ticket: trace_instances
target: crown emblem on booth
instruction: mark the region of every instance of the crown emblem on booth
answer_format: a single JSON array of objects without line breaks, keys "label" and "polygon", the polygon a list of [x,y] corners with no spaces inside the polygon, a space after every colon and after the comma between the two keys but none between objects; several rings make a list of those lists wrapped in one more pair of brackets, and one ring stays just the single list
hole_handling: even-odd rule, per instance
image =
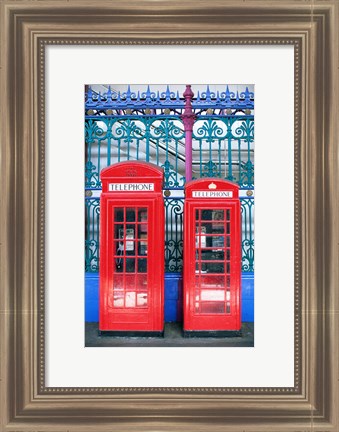
[{"label": "crown emblem on booth", "polygon": [[126,168],[125,174],[126,172],[126,176],[132,177],[136,177],[137,175],[137,170],[133,168],[128,168],[127,170]]},{"label": "crown emblem on booth", "polygon": [[208,188],[211,189],[216,189],[217,188],[216,184],[212,182],[212,183],[209,184]]}]

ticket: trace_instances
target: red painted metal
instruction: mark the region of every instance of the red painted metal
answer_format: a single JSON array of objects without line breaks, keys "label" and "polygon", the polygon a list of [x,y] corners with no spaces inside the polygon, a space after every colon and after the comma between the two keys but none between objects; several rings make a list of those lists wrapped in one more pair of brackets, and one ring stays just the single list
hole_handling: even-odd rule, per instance
[{"label": "red painted metal", "polygon": [[207,178],[188,182],[185,187],[184,222],[184,331],[237,331],[241,329],[240,296],[241,274],[241,238],[239,186],[231,182],[213,178]]},{"label": "red painted metal", "polygon": [[101,171],[102,188],[100,214],[100,296],[99,329],[103,331],[162,332],[164,324],[164,205],[162,193],[163,177],[163,170],[152,164],[144,162],[134,161],[117,163]]}]

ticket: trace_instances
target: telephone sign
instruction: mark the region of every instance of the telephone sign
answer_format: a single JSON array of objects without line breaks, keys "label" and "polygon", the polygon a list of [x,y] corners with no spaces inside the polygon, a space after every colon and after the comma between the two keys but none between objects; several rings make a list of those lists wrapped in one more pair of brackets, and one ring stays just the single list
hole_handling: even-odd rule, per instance
[{"label": "telephone sign", "polygon": [[99,331],[120,334],[136,333],[141,334],[162,334],[164,322],[164,204],[162,195],[163,171],[155,165],[143,162],[134,161],[117,163],[101,171],[102,188],[101,201],[100,228],[100,297]]},{"label": "telephone sign", "polygon": [[218,332],[239,331],[241,327],[240,314],[241,253],[240,201],[238,195],[238,185],[227,181],[213,178],[213,179],[194,180],[187,183],[185,187],[184,222],[184,330],[186,336],[193,336],[198,332]]}]

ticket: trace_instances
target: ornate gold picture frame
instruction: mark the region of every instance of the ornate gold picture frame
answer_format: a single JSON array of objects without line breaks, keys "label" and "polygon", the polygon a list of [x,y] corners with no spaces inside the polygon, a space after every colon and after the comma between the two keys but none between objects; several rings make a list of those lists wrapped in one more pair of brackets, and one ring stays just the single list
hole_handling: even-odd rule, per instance
[{"label": "ornate gold picture frame", "polygon": [[[337,0],[197,1],[104,1],[90,2],[83,0],[56,1],[4,0],[1,4],[1,169],[2,175],[1,198],[1,415],[3,431],[171,431],[175,430],[242,431],[338,431],[338,380],[338,246],[339,242],[338,201],[339,35],[339,5]],[[145,45],[149,44],[184,45],[293,45],[295,55],[295,224],[295,386],[286,388],[200,388],[67,388],[45,387],[45,86],[45,48],[51,44],[70,45]]]}]

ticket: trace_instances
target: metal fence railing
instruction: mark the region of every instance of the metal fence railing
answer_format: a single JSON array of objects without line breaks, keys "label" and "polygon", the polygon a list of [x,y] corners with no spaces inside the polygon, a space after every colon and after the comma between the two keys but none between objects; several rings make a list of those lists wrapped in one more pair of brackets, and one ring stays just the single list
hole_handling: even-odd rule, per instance
[{"label": "metal fence railing", "polygon": [[[149,161],[164,168],[164,188],[170,190],[182,190],[185,183],[185,130],[182,117],[185,107],[185,99],[177,92],[171,91],[168,86],[164,92],[152,92],[150,88],[143,92],[133,92],[129,86],[125,92],[116,92],[109,88],[105,94],[99,94],[87,87],[85,106],[85,258],[86,272],[98,272],[100,263],[99,250],[99,220],[100,208],[99,193],[101,188],[100,170],[118,161],[135,160]],[[211,92],[208,86],[205,91],[199,91],[191,102],[195,118],[192,136],[192,178],[211,177],[223,178],[237,183],[241,189],[254,190],[254,95],[247,90],[239,94],[231,91],[227,86],[225,91]],[[183,209],[184,197],[165,196],[165,272],[181,272],[183,263],[182,251],[183,243]],[[242,226],[242,271],[251,272],[254,268],[254,195],[241,198]]]}]

